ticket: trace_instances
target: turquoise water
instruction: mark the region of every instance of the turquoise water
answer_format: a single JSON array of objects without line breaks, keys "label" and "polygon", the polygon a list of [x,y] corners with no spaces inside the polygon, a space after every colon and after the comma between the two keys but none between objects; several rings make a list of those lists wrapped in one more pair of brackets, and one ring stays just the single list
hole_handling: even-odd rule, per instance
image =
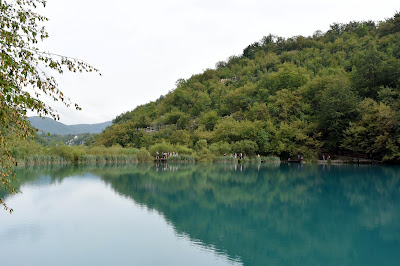
[{"label": "turquoise water", "polygon": [[400,167],[390,166],[327,166],[289,164],[273,165],[198,165],[152,165],[109,167],[66,167],[24,169],[18,172],[21,194],[11,196],[1,195],[15,211],[12,215],[0,210],[0,249],[2,254],[1,265],[400,265]]}]

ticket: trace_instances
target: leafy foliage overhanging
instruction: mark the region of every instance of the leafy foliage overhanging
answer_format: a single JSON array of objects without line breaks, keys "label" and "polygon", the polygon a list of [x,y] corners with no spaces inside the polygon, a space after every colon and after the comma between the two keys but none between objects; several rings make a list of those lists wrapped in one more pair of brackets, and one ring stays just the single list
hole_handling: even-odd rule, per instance
[{"label": "leafy foliage overhanging", "polygon": [[[60,74],[66,70],[74,72],[90,72],[98,70],[81,60],[41,51],[37,46],[38,42],[48,38],[46,28],[40,25],[48,20],[33,10],[39,6],[46,7],[46,0],[24,0],[6,1],[0,0],[0,120],[0,177],[1,185],[12,193],[16,192],[11,184],[12,168],[14,162],[8,144],[10,138],[15,136],[25,139],[34,132],[27,123],[27,113],[29,109],[40,115],[50,115],[57,120],[58,116],[54,110],[43,101],[46,95],[55,101],[59,101],[68,106],[72,105],[79,110],[79,106],[64,95],[53,76],[48,74],[50,70]],[[3,202],[4,208],[8,208]]]}]

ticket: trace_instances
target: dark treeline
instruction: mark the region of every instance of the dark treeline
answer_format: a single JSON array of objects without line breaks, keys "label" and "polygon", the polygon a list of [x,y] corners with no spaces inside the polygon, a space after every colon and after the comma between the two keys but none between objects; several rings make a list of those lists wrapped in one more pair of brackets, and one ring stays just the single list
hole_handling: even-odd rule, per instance
[{"label": "dark treeline", "polygon": [[360,154],[373,159],[399,162],[400,133],[399,129],[400,113],[400,13],[396,13],[393,17],[381,22],[353,22],[346,24],[333,24],[326,34],[318,31],[311,37],[298,36],[287,39],[271,35],[267,36],[245,48],[241,56],[232,56],[225,62],[218,62],[215,69],[209,69],[186,80],[178,80],[174,90],[155,101],[138,107],[115,118],[112,126],[106,129],[97,139],[97,144],[108,146],[118,144],[124,147],[147,148],[152,145],[164,141],[193,148],[200,144],[206,154],[213,144],[214,154],[237,152],[266,155],[273,154],[284,158],[300,153],[315,158],[323,152],[335,154]]}]

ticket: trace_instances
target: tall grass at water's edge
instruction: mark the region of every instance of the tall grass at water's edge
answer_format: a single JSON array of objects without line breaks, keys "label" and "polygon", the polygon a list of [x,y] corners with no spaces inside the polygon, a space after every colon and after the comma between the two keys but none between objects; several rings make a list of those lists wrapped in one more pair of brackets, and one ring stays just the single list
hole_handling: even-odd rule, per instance
[{"label": "tall grass at water's edge", "polygon": [[[27,149],[15,148],[14,154],[18,165],[57,165],[72,164],[95,165],[118,164],[131,164],[143,162],[153,162],[156,157],[152,154],[154,146],[150,148],[151,152],[144,148],[139,149],[133,148],[124,148],[120,146],[114,146],[110,147],[98,146],[91,147],[58,145],[50,147],[37,147],[33,145],[31,149]],[[201,162],[205,161],[210,162],[238,163],[238,159],[231,156],[216,156],[207,150],[194,151],[181,149],[181,155],[168,157],[167,162],[188,163]],[[280,158],[275,156],[261,157],[253,157],[247,156],[240,161],[243,162],[280,162]]]},{"label": "tall grass at water's edge", "polygon": [[136,155],[123,155],[125,154],[117,155],[86,155],[86,154],[74,158],[73,160],[69,160],[64,157],[57,155],[33,155],[18,159],[17,160],[17,164],[22,166],[27,165],[44,165],[67,164],[76,164],[95,165],[118,164],[123,164],[138,163],[138,159]]},{"label": "tall grass at water's edge", "polygon": [[[281,161],[279,157],[275,156],[268,156],[252,157],[248,157],[248,156],[241,159],[240,161],[244,163],[247,162],[257,162],[262,163],[260,162],[271,163],[280,163]],[[215,157],[213,161],[217,163],[237,163],[239,160],[240,159],[230,156],[217,156],[219,157]]]},{"label": "tall grass at water's edge", "polygon": [[190,163],[191,162],[195,162],[195,157],[190,155],[178,155],[180,156],[176,156],[168,157],[168,162],[186,162]]},{"label": "tall grass at water's edge", "polygon": [[[95,165],[122,164],[133,164],[141,162],[152,162],[154,158],[149,157],[144,160],[142,159],[139,160],[136,154],[129,155],[123,154],[110,154],[102,155],[82,154],[69,159],[59,155],[32,155],[17,159],[17,163],[21,166],[30,165],[55,165],[72,164]],[[281,158],[274,156],[263,157],[246,157],[241,160],[241,162],[252,162],[279,163]],[[194,163],[196,162],[195,157],[190,155],[183,155],[179,156],[170,157],[166,160],[169,162]],[[220,156],[214,158],[213,162],[218,163],[237,163],[239,159],[229,156]]]}]

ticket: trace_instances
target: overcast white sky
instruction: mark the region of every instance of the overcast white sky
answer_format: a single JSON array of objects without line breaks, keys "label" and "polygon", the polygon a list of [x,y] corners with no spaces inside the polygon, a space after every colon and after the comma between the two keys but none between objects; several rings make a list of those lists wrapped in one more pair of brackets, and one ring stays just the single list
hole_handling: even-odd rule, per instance
[{"label": "overcast white sky", "polygon": [[208,68],[214,68],[216,62],[227,59],[230,55],[240,55],[245,47],[271,33],[288,38],[297,35],[310,36],[317,30],[327,31],[333,22],[345,23],[355,20],[370,20],[379,21],[393,16],[396,11],[400,11],[400,4],[398,0],[338,0],[334,1],[314,0],[299,1],[291,0],[282,1],[256,0],[152,0],[148,1],[128,0],[48,0],[47,7],[41,12],[51,20],[46,25],[50,36],[43,45],[49,51],[82,59],[100,69],[103,76],[92,74],[65,74],[58,79],[61,90],[83,108],[81,112],[52,103],[60,115],[60,122],[67,124],[98,123],[111,120],[121,113],[134,109],[138,105],[152,101],[174,89],[175,83],[179,78],[187,78]]}]

